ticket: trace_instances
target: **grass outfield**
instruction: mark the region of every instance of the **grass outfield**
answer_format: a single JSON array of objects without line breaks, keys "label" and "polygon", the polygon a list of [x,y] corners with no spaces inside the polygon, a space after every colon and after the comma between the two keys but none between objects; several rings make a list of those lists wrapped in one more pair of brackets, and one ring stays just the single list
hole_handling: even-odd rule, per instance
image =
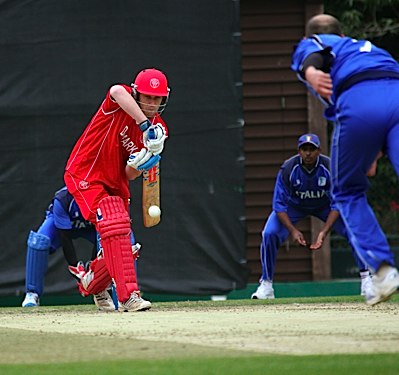
[{"label": "grass outfield", "polygon": [[31,375],[57,375],[61,374],[65,375],[88,374],[105,375],[116,374],[120,375],[165,374],[182,375],[213,374],[217,375],[224,374],[238,375],[255,374],[280,375],[290,374],[301,375],[323,374],[328,375],[362,375],[366,374],[383,375],[398,374],[398,355],[380,354],[382,355],[343,355],[298,357],[290,356],[257,356],[241,358],[237,361],[230,358],[182,359],[159,360],[155,359],[151,360],[111,361],[98,361],[51,365],[4,365],[0,367],[1,373],[5,375],[12,375],[25,373]]},{"label": "grass outfield", "polygon": [[29,309],[17,308],[0,308],[0,374],[114,374],[296,374],[332,374],[336,375],[399,374],[399,296],[395,295],[391,301],[372,307],[366,306],[361,297],[280,298],[272,301],[246,300],[154,303],[152,310],[135,313],[99,313],[93,305],[49,306]]}]

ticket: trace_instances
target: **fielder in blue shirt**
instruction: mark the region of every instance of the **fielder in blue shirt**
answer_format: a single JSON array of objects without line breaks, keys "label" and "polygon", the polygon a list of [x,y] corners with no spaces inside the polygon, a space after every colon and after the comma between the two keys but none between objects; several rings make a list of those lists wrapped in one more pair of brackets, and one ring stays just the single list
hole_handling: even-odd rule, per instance
[{"label": "fielder in blue shirt", "polygon": [[[275,270],[275,263],[278,250],[290,234],[293,240],[303,246],[307,246],[312,250],[320,249],[328,233],[333,229],[342,236],[348,237],[345,227],[331,198],[330,191],[331,186],[330,159],[321,153],[320,142],[318,136],[314,134],[305,134],[298,138],[298,154],[285,161],[281,167],[276,180],[272,206],[273,210],[266,222],[262,234],[262,240],[260,248],[260,255],[262,267],[262,274],[259,286],[250,298],[257,299],[274,299],[273,279]],[[295,225],[302,219],[310,216],[317,217],[325,223],[314,243],[310,244],[306,241],[302,232]],[[371,283],[370,274],[366,266],[353,251],[354,257],[360,272],[361,284],[361,294],[365,295]]]},{"label": "fielder in blue shirt", "polygon": [[[22,304],[23,307],[32,307],[39,306],[40,302],[40,297],[43,293],[45,275],[47,270],[49,254],[53,253],[60,247],[62,247],[69,271],[79,279],[79,275],[85,273],[85,268],[83,262],[77,261],[77,257],[75,247],[73,243],[75,239],[82,238],[92,243],[93,247],[91,259],[95,258],[97,251],[97,234],[94,226],[83,218],[78,206],[70,193],[69,193],[65,187],[57,191],[46,211],[45,218],[43,222],[37,231],[30,231],[27,242],[26,269],[26,280],[25,284],[26,294],[25,298]],[[108,292],[105,291],[93,297],[98,309],[105,311],[114,311],[115,307]]]},{"label": "fielder in blue shirt", "polygon": [[338,20],[326,13],[312,17],[307,24],[305,38],[301,40],[294,50],[291,67],[312,93],[320,99],[326,107],[324,116],[335,123],[331,151],[332,195],[347,229],[350,242],[361,259],[374,272],[370,293],[366,294],[366,304],[373,305],[386,300],[399,288],[399,273],[395,265],[393,253],[372,209],[367,202],[366,192],[369,186],[367,172],[381,150],[386,154],[399,176],[399,63],[386,51],[377,47],[367,40],[358,40],[343,36]]}]

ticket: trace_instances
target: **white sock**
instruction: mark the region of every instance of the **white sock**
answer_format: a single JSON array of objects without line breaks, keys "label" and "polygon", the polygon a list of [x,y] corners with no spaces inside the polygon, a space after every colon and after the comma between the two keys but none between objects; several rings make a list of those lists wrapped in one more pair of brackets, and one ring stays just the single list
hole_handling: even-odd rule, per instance
[{"label": "white sock", "polygon": [[273,283],[273,281],[269,280],[261,280],[261,283],[267,284],[268,286],[272,287]]},{"label": "white sock", "polygon": [[368,270],[360,272],[359,272],[361,280],[362,279],[364,279],[370,276],[370,274]]}]

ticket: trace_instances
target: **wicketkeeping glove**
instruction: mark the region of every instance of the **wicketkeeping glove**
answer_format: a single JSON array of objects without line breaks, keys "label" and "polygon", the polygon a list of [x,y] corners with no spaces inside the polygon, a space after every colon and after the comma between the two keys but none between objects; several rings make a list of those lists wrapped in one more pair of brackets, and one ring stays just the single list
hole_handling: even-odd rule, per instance
[{"label": "wicketkeeping glove", "polygon": [[164,147],[164,143],[167,137],[165,129],[162,124],[158,123],[155,125],[150,126],[144,133],[143,136],[144,144],[147,148],[153,155],[157,155],[161,153]]},{"label": "wicketkeeping glove", "polygon": [[139,152],[137,152],[130,155],[128,160],[127,163],[128,166],[135,169],[139,171],[145,170],[146,171],[150,169],[161,159],[161,155],[153,155],[150,151],[145,148],[144,148]]}]

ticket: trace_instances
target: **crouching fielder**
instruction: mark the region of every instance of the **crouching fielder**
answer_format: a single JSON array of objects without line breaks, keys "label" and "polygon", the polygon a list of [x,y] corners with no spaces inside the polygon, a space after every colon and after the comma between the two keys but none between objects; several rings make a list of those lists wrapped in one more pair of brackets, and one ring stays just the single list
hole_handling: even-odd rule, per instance
[{"label": "crouching fielder", "polygon": [[[96,232],[94,226],[89,222],[84,220],[76,203],[65,187],[55,193],[46,211],[45,218],[37,231],[30,231],[27,242],[26,265],[26,277],[25,281],[26,295],[22,303],[22,307],[35,307],[40,305],[40,298],[43,293],[45,276],[48,267],[49,255],[54,253],[58,248],[62,247],[65,258],[68,264],[68,268],[74,276],[78,276],[84,269],[84,265],[82,261],[78,261],[74,243],[75,239],[85,239],[93,244],[92,252],[90,259],[96,256]],[[109,305],[103,303],[107,294],[102,293],[93,297],[96,304],[100,310],[110,309]]]},{"label": "crouching fielder", "polygon": [[[91,264],[89,271],[82,277],[79,289],[83,295],[96,294],[108,288],[112,281],[115,285],[120,311],[137,311],[149,309],[152,304],[141,297],[137,281],[134,258],[132,252],[131,229],[129,211],[129,201],[130,197],[129,180],[135,180],[143,171],[148,170],[158,162],[167,136],[167,128],[160,115],[167,102],[169,91],[166,76],[158,69],[147,69],[140,72],[131,87],[122,84],[111,86],[106,97],[75,145],[68,160],[64,177],[68,189],[78,204],[84,217],[94,223],[99,234],[102,250],[97,258]],[[146,136],[150,129],[154,129],[155,138]]]}]

